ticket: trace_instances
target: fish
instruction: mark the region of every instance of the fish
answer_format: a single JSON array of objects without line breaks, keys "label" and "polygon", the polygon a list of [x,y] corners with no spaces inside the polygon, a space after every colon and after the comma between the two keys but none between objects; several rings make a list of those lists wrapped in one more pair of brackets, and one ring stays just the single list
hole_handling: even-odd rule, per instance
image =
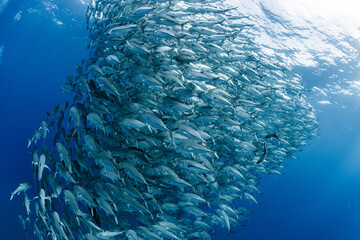
[{"label": "fish", "polygon": [[300,150],[317,134],[318,124],[314,110],[303,94],[305,90],[300,77],[286,65],[286,58],[265,54],[247,29],[256,30],[256,23],[240,9],[229,6],[222,0],[137,0],[91,0],[86,11],[90,56],[76,67],[76,76],[67,76],[63,88],[72,96],[71,101],[56,105],[28,142],[31,153],[35,189],[25,193],[32,185],[24,182],[12,193],[10,198],[24,191],[24,203],[28,217],[26,221],[34,220],[34,232],[38,239],[153,239],[210,239],[218,224],[231,235],[236,225],[244,225],[252,213],[244,207],[245,202],[257,204],[261,177],[268,174],[281,174],[287,160]]},{"label": "fish", "polygon": [[62,143],[58,142],[57,144],[56,142],[56,147],[59,154],[61,160],[64,161],[65,165],[69,170],[70,174],[72,170],[71,164],[71,160],[68,152]]},{"label": "fish", "polygon": [[64,194],[67,202],[71,207],[73,212],[74,212],[75,215],[81,215],[81,211],[80,210],[76,199],[72,192],[66,189],[65,191],[64,189]]},{"label": "fish", "polygon": [[28,139],[28,149],[32,143],[33,142],[37,143],[37,142],[40,138],[42,136],[42,132],[43,132],[42,128],[40,126],[39,130],[35,131],[35,132],[31,139]]},{"label": "fish", "polygon": [[97,237],[101,239],[110,239],[119,235],[123,233],[123,231],[103,231],[98,233],[97,232],[96,237]]},{"label": "fish", "polygon": [[272,133],[267,135],[266,134],[265,139],[274,138],[275,138],[280,141],[280,139],[277,135],[276,133]]},{"label": "fish", "polygon": [[259,159],[256,163],[256,164],[260,164],[261,162],[265,160],[267,153],[266,143],[264,141],[264,148],[263,153]]},{"label": "fish", "polygon": [[32,187],[32,184],[28,183],[21,183],[11,194],[10,201],[12,200],[15,194],[18,194],[22,192],[25,192]]},{"label": "fish", "polygon": [[44,154],[42,154],[39,159],[38,168],[38,172],[37,177],[38,175],[38,181],[41,181],[43,173],[44,168],[47,167],[45,164],[46,159]]},{"label": "fish", "polygon": [[30,221],[30,217],[29,219],[31,211],[30,208],[30,201],[26,193],[24,193],[24,205],[26,209],[27,216],[26,221]]},{"label": "fish", "polygon": [[25,232],[27,232],[26,224],[25,221],[21,215],[18,215],[18,218],[21,224],[24,231]]}]

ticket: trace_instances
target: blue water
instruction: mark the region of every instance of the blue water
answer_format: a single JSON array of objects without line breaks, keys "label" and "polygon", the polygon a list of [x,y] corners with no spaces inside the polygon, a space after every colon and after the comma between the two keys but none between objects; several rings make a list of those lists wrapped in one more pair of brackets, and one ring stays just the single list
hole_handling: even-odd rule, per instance
[{"label": "blue water", "polygon": [[[297,160],[288,160],[283,176],[263,176],[260,191],[265,193],[257,197],[260,206],[251,205],[251,209],[254,213],[243,229],[237,227],[228,237],[225,229],[217,229],[213,239],[240,239],[253,240],[272,239],[281,240],[290,239],[295,240],[300,239],[355,240],[360,239],[360,123],[360,99],[359,95],[331,94],[331,104],[319,104],[322,99],[312,90],[314,86],[323,87],[327,84],[341,80],[328,77],[339,69],[340,65],[329,66],[325,64],[315,67],[294,66],[294,70],[303,77],[308,91],[308,99],[314,106],[320,125],[320,132],[303,151],[297,154]],[[22,0],[10,0],[0,13],[0,69],[0,149],[2,165],[0,169],[0,240],[28,239],[17,218],[18,214],[25,214],[22,197],[18,197],[9,203],[10,193],[22,182],[31,181],[31,156],[27,148],[27,138],[31,137],[47,114],[56,104],[63,102],[69,98],[60,88],[68,73],[74,73],[74,66],[88,56],[87,45],[87,31],[85,27],[85,6],[79,1],[64,0],[60,1],[48,1]],[[356,80],[356,63],[350,62],[340,68],[344,69],[353,68],[352,74],[345,70],[340,77]],[[20,20],[15,20],[13,16],[22,11]],[[315,73],[318,68],[325,69],[321,75]],[[33,240],[32,228],[26,234]],[[0,12],[5,2],[0,0]],[[55,3],[59,9],[54,8]]]}]

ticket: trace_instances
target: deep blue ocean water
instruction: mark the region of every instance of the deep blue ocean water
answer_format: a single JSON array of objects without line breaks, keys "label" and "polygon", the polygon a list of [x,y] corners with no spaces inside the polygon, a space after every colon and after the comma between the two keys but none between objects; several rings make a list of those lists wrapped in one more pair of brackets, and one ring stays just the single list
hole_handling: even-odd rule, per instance
[{"label": "deep blue ocean water", "polygon": [[[254,213],[243,229],[237,227],[228,237],[225,229],[217,229],[213,239],[276,240],[299,239],[356,240],[360,238],[360,96],[355,87],[348,83],[358,81],[359,75],[355,68],[359,68],[356,55],[353,60],[345,63],[340,61],[330,65],[325,61],[320,61],[316,67],[295,65],[294,69],[304,80],[309,101],[313,104],[320,124],[319,136],[315,138],[300,153],[296,154],[297,160],[288,160],[283,176],[263,176],[260,191],[264,194],[257,196],[260,206],[249,205]],[[85,5],[78,1],[65,0],[59,1],[13,0],[8,1],[0,0],[0,154],[2,164],[0,168],[0,240],[15,240],[28,239],[18,220],[17,215],[25,213],[22,197],[16,197],[10,202],[10,193],[22,182],[31,181],[31,155],[27,147],[27,141],[39,127],[40,123],[56,104],[64,102],[69,97],[60,89],[60,85],[65,81],[67,74],[75,74],[74,66],[88,56],[87,46],[87,31],[85,25]],[[323,97],[316,89],[331,89],[331,85],[335,90]],[[340,94],[346,90],[354,90],[353,94]],[[27,233],[29,239],[33,239],[32,228]],[[21,18],[13,19],[20,10]],[[356,49],[358,43],[352,41]],[[332,77],[336,72],[337,78]]]}]

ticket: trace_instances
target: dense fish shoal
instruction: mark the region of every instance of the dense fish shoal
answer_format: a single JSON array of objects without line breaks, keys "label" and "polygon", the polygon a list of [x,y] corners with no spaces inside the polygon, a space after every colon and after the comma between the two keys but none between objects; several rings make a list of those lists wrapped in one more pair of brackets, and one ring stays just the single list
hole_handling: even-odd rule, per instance
[{"label": "dense fish shoal", "polygon": [[[305,98],[301,78],[287,67],[280,56],[268,56],[252,41],[251,20],[238,9],[217,0],[194,1],[160,0],[92,0],[86,12],[89,35],[90,57],[77,66],[77,76],[68,76],[61,89],[73,95],[73,101],[55,106],[29,141],[32,152],[34,183],[23,183],[10,195],[23,194],[27,213],[26,221],[19,217],[25,228],[31,219],[37,239],[209,239],[218,225],[230,233],[236,225],[247,223],[251,212],[243,206],[246,201],[256,204],[261,175],[280,174],[286,160],[303,147],[315,136],[318,124],[312,108]],[[35,196],[28,196],[25,192],[33,185],[36,190]]]}]

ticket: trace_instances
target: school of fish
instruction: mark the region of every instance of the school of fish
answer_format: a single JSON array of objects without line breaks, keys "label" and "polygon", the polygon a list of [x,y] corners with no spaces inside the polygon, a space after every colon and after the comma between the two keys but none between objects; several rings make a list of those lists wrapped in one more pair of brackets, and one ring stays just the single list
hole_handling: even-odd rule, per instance
[{"label": "school of fish", "polygon": [[61,89],[72,94],[73,102],[56,105],[29,141],[31,147],[34,183],[23,183],[10,195],[23,194],[27,217],[19,219],[25,229],[31,220],[37,239],[127,239],[131,240],[144,239],[210,239],[216,227],[224,227],[230,234],[236,225],[245,224],[251,212],[243,206],[246,201],[258,204],[256,197],[259,193],[260,177],[266,174],[280,174],[286,160],[303,147],[316,135],[318,125],[313,109],[304,96],[301,78],[287,67],[279,56],[265,54],[252,40],[248,16],[241,16],[241,10],[228,6],[221,0],[91,0],[86,14],[90,37],[89,43],[90,57],[79,66],[75,77],[69,75]]}]

